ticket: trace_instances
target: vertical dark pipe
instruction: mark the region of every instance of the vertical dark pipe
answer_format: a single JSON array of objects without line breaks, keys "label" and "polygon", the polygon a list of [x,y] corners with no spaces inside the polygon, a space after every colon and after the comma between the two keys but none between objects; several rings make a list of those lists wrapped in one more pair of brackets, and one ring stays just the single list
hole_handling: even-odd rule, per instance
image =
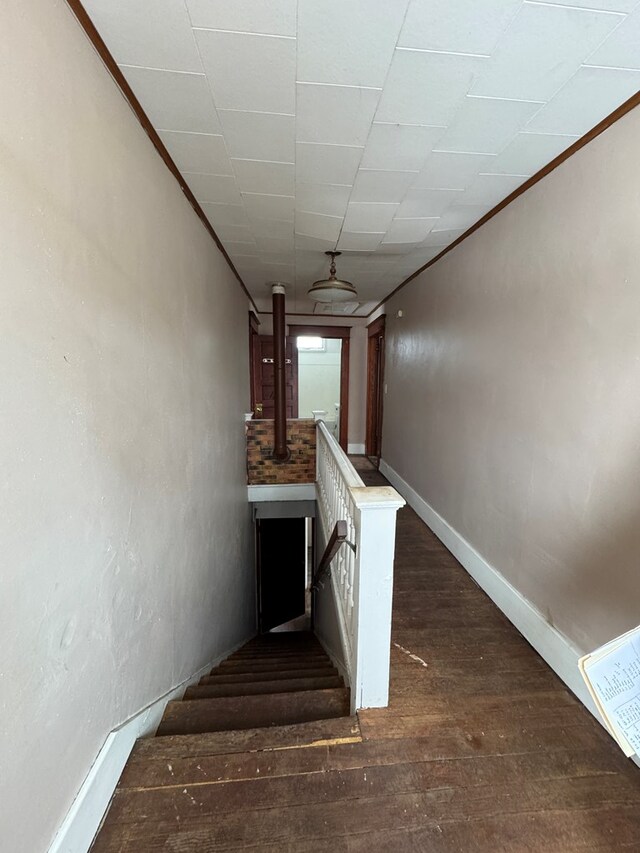
[{"label": "vertical dark pipe", "polygon": [[274,401],[275,407],[274,422],[274,458],[279,461],[286,461],[289,457],[286,433],[286,402],[285,327],[285,290],[283,284],[273,284],[272,289],[273,318],[274,360]]}]

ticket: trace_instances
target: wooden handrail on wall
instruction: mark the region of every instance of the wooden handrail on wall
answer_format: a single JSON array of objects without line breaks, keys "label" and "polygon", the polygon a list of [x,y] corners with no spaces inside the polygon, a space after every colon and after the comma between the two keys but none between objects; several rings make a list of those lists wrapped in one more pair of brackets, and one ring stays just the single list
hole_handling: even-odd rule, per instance
[{"label": "wooden handrail on wall", "polygon": [[355,549],[353,545],[347,541],[348,531],[348,526],[346,520],[338,520],[335,525],[332,532],[313,578],[312,589],[316,589],[322,577],[327,570],[342,544],[345,543],[350,545]]}]

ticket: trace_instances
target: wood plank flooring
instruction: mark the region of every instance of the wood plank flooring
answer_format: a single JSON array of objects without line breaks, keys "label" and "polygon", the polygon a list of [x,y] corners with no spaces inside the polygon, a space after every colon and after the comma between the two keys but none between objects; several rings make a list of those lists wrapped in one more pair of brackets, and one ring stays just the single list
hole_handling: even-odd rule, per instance
[{"label": "wood plank flooring", "polygon": [[[306,723],[277,730],[252,729],[226,738],[226,733],[157,738],[140,742],[126,767],[104,829],[93,848],[94,853],[209,853],[248,849],[265,853],[375,853],[379,851],[484,853],[537,851],[598,853],[640,850],[640,769],[624,758],[613,742],[409,508],[398,514],[390,708],[360,712],[359,721],[342,719]],[[361,476],[371,485],[384,482],[368,463],[358,459]]]}]

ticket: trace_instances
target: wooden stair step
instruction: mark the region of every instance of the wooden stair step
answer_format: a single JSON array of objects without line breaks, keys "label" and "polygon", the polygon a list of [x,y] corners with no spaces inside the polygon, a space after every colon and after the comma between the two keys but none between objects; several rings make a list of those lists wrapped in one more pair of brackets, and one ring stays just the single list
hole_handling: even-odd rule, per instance
[{"label": "wooden stair step", "polygon": [[211,674],[200,679],[199,685],[245,683],[265,681],[274,682],[298,678],[324,678],[338,675],[338,670],[329,663],[311,668],[276,670],[272,670],[253,672],[221,672],[216,669]]},{"label": "wooden stair step", "polygon": [[221,683],[192,686],[187,689],[183,698],[187,700],[232,696],[238,696],[296,692],[323,689],[343,687],[344,685],[342,678],[336,674],[328,677],[320,677],[285,679],[273,681],[255,681],[226,684]]},{"label": "wooden stair step", "polygon": [[316,669],[320,665],[330,664],[330,658],[314,659],[311,660],[294,658],[290,660],[270,661],[233,661],[229,660],[224,662],[214,669],[212,673],[216,672],[228,674],[234,672],[257,672],[262,671],[267,672],[291,670]]},{"label": "wooden stair step", "polygon": [[416,770],[428,763],[433,776],[443,773],[444,767],[460,768],[462,777],[472,777],[475,767],[494,773],[496,779],[517,778],[517,773],[526,770],[529,779],[534,773],[549,774],[548,778],[560,775],[580,761],[581,772],[614,773],[617,759],[616,755],[606,755],[593,747],[586,726],[582,726],[574,742],[571,729],[563,742],[559,734],[559,726],[554,731],[559,749],[546,753],[539,752],[532,740],[520,739],[527,752],[504,754],[497,752],[498,730],[493,744],[480,755],[458,730],[435,727],[435,735],[412,739],[391,738],[387,740],[363,741],[356,735],[331,742],[325,741],[322,749],[310,745],[284,749],[203,756],[173,757],[169,763],[165,757],[144,759],[132,767],[119,787],[152,788],[167,786],[201,784],[208,781],[225,782],[249,781],[298,775],[402,764],[414,765]]},{"label": "wooden stair step", "polygon": [[289,693],[261,694],[254,696],[227,697],[169,702],[157,732],[161,735],[204,732],[283,725],[348,715],[350,710],[348,690],[344,688],[327,689]]},{"label": "wooden stair step", "polygon": [[233,755],[239,753],[268,751],[315,746],[361,738],[358,717],[353,716],[332,718],[269,728],[257,728],[193,734],[172,735],[143,738],[136,742],[126,767],[141,766],[148,760],[178,760],[216,755]]},{"label": "wooden stair step", "polygon": [[268,659],[272,658],[281,659],[287,659],[293,657],[304,658],[323,657],[327,657],[326,652],[320,648],[308,649],[310,650],[290,649],[270,649],[240,650],[229,656],[226,660],[235,660],[248,658],[253,659]]}]

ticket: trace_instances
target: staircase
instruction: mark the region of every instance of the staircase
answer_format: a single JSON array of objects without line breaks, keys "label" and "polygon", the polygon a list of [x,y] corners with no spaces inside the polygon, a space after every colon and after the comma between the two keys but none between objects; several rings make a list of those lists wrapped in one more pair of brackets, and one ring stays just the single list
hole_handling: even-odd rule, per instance
[{"label": "staircase", "polygon": [[283,632],[257,637],[227,659],[195,686],[188,688],[182,700],[169,703],[157,732],[158,736],[202,733],[294,724],[349,715],[349,694],[340,676],[314,635],[309,632]]},{"label": "staircase", "polygon": [[[316,772],[325,759],[324,747],[362,744],[357,718],[350,716],[349,690],[314,635],[308,632],[285,632],[258,636],[224,661],[195,686],[188,688],[182,700],[168,703],[155,738],[144,738],[137,743],[119,781],[111,806],[91,849],[93,853],[150,853],[157,850],[173,850],[187,853],[228,849],[225,815],[230,819],[259,796],[280,801],[282,794],[277,787],[283,772],[295,752],[296,763]],[[257,830],[247,833],[247,847],[255,848]]]}]

